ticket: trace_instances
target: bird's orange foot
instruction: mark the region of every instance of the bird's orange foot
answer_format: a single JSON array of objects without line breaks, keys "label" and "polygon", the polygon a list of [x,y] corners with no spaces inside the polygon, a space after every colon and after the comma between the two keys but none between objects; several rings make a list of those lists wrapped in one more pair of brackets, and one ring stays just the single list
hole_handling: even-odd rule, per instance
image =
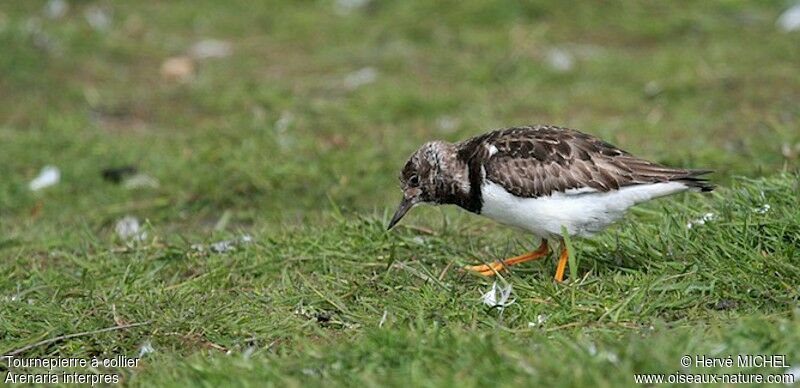
[{"label": "bird's orange foot", "polygon": [[556,282],[561,283],[563,280],[564,274],[568,260],[568,253],[566,244],[562,239],[561,244],[561,250],[559,260],[554,278]]},{"label": "bird's orange foot", "polygon": [[502,262],[498,261],[488,264],[477,265],[469,266],[465,266],[464,270],[476,273],[483,276],[493,276],[505,268]]},{"label": "bird's orange foot", "polygon": [[479,274],[483,276],[493,276],[500,271],[506,268],[517,264],[542,258],[546,256],[549,252],[548,246],[546,240],[542,240],[540,247],[535,251],[501,261],[496,261],[492,263],[488,264],[469,266],[464,267],[465,270]]}]

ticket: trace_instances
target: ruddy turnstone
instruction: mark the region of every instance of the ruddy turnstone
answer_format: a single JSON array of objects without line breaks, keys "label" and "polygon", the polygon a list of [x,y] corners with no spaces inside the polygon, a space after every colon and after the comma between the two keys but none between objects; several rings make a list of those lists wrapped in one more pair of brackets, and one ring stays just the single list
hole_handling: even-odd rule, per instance
[{"label": "ruddy turnstone", "polygon": [[426,143],[407,160],[400,177],[404,197],[389,224],[389,230],[414,206],[421,203],[452,204],[502,223],[526,230],[541,238],[541,245],[535,251],[489,264],[470,266],[465,268],[488,277],[509,266],[545,257],[549,254],[548,240],[560,240],[561,245],[555,280],[561,283],[569,254],[562,238],[562,227],[572,236],[589,236],[602,230],[622,217],[627,209],[639,203],[688,190],[705,192],[713,190],[714,186],[700,176],[712,171],[668,167],[636,157],[596,137],[571,129],[545,125],[536,125],[497,130],[456,143],[434,141]]}]

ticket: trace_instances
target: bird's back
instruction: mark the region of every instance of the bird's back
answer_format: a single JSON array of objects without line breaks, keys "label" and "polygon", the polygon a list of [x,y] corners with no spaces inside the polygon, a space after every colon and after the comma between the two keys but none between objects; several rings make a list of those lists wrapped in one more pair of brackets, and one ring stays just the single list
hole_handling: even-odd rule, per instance
[{"label": "bird's back", "polygon": [[538,197],[574,190],[592,190],[607,192],[634,185],[677,181],[701,191],[709,191],[714,188],[708,181],[698,177],[711,171],[667,167],[657,163],[638,158],[623,150],[598,138],[572,129],[542,125],[516,127],[493,131],[467,140],[459,144],[459,153],[471,167],[485,170],[485,178],[500,185],[513,194],[522,197]]}]

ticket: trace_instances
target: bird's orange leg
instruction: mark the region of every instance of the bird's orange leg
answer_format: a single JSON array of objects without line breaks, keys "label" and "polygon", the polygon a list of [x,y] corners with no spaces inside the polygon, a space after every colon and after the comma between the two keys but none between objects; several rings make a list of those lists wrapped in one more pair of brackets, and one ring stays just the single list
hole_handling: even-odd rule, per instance
[{"label": "bird's orange leg", "polygon": [[542,258],[546,256],[549,252],[548,244],[546,239],[543,239],[539,247],[536,251],[531,252],[504,260],[482,265],[467,266],[463,269],[474,272],[484,276],[493,276],[498,272],[506,267]]},{"label": "bird's orange leg", "polygon": [[568,253],[567,249],[566,244],[562,238],[561,243],[561,250],[556,272],[555,277],[556,282],[562,282],[564,274],[568,259]]}]

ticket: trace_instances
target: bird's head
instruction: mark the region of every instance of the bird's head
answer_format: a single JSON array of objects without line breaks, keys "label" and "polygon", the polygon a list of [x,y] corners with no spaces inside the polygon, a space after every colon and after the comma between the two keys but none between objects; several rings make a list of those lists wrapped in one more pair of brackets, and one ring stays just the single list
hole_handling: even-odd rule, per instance
[{"label": "bird's head", "polygon": [[392,228],[411,208],[420,203],[445,203],[450,191],[467,183],[460,183],[460,179],[464,178],[466,169],[456,158],[456,149],[453,144],[440,141],[432,141],[425,144],[412,154],[404,166],[400,176],[401,188],[403,192],[403,198],[389,224],[388,229]]}]

